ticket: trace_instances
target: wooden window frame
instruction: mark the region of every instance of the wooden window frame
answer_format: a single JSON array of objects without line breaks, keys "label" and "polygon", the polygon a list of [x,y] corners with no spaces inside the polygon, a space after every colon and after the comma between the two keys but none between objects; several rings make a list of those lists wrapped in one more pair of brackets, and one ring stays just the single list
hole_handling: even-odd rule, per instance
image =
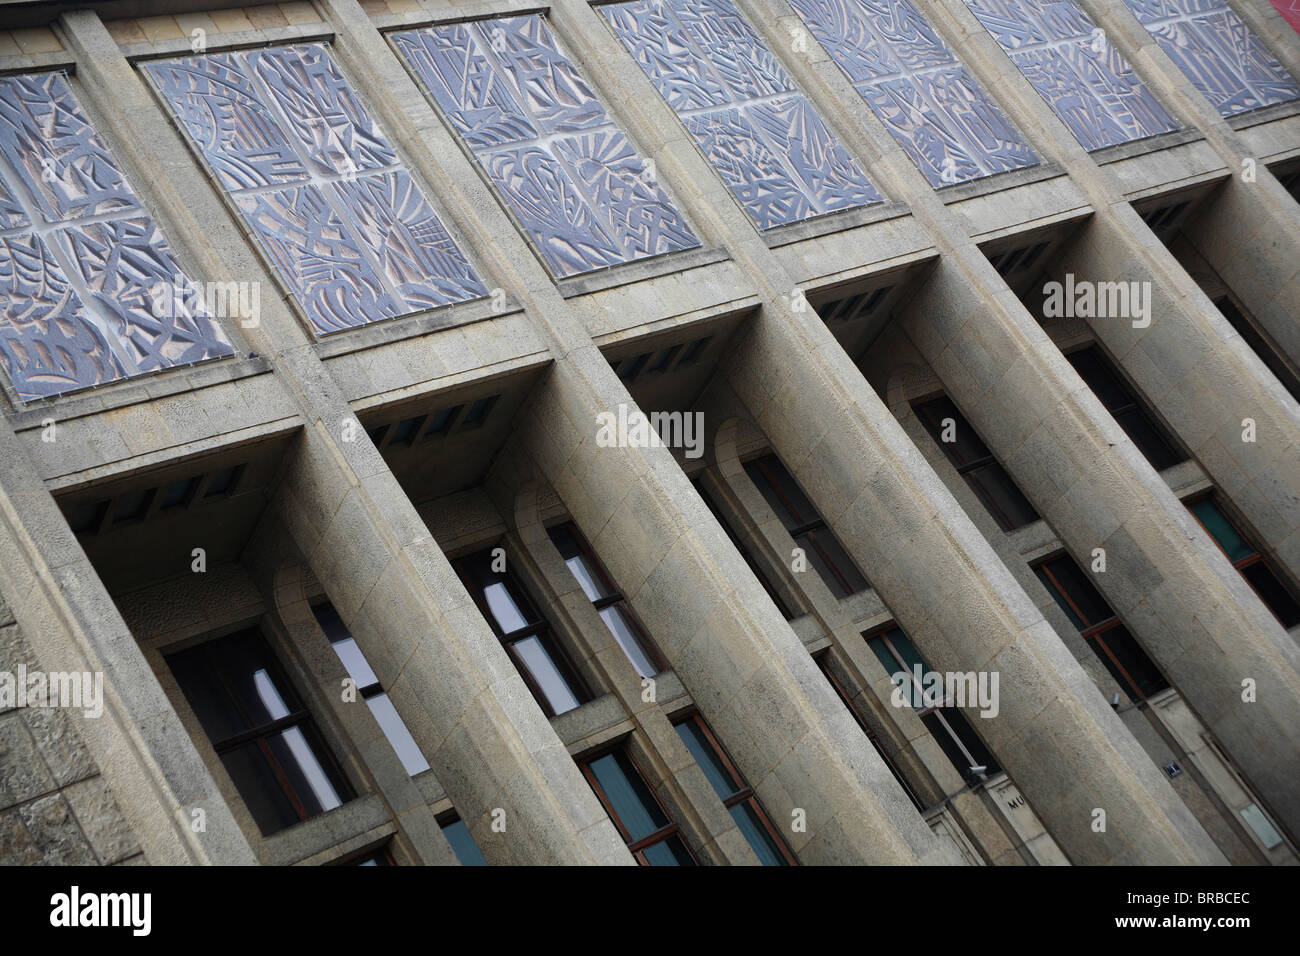
[{"label": "wooden window frame", "polygon": [[[590,785],[633,856],[641,866],[650,866],[643,852],[648,848],[675,836],[692,860],[699,862],[683,835],[682,830],[665,808],[624,740],[583,756],[578,762],[579,768]],[[668,823],[652,833],[635,841],[631,841],[631,834],[598,781],[590,766],[592,762],[620,752],[627,760],[645,787],[648,794]]]}]

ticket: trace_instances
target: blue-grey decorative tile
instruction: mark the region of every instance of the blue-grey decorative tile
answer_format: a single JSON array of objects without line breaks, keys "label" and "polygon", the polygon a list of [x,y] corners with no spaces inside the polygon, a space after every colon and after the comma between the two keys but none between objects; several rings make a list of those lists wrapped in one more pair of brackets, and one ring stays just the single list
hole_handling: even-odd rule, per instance
[{"label": "blue-grey decorative tile", "polygon": [[127,374],[103,330],[93,320],[47,245],[40,238],[29,233],[0,238],[0,362],[19,397],[27,402],[122,379]]},{"label": "blue-grey decorative tile", "polygon": [[408,173],[399,169],[391,173],[340,181],[332,185],[356,227],[358,238],[376,260],[392,285],[412,309],[426,309],[488,295],[487,290]]},{"label": "blue-grey decorative tile", "polygon": [[472,149],[484,149],[532,140],[538,136],[536,128],[515,99],[508,81],[481,50],[469,25],[461,23],[432,30],[420,30],[394,34],[393,39],[398,49],[411,63],[426,84],[432,96],[457,131]]},{"label": "blue-grey decorative tile", "polygon": [[239,190],[304,180],[308,173],[281,129],[278,120],[245,73],[245,63],[234,54],[219,53],[170,61],[146,63],[144,68],[166,98],[192,142],[227,190]]},{"label": "blue-grey decorative tile", "polygon": [[1085,149],[1090,151],[1172,131],[1179,125],[1156,99],[1127,61],[1074,0],[965,0],[966,4]]},{"label": "blue-grey decorative tile", "polygon": [[1222,116],[1229,117],[1263,107],[1300,98],[1300,86],[1233,10],[1220,0],[1125,0],[1128,6],[1197,90],[1211,102]]},{"label": "blue-grey decorative tile", "polygon": [[433,98],[469,146],[555,276],[562,278],[652,255],[699,246],[699,242],[648,167],[615,126],[579,71],[553,37],[541,14],[485,20],[394,34],[395,46],[417,72]]},{"label": "blue-grey decorative tile", "polygon": [[318,188],[311,185],[242,195],[235,201],[283,279],[287,282],[318,333],[326,334],[398,315],[404,311],[368,261],[355,235],[345,226]]},{"label": "blue-grey decorative tile", "polygon": [[576,67],[559,49],[543,17],[538,14],[479,21],[472,25],[478,31],[480,47],[487,46],[516,98],[543,134],[573,132],[599,127],[610,122],[605,110]]},{"label": "blue-grey decorative tile", "polygon": [[700,245],[663,189],[658,184],[651,168],[635,151],[625,135],[618,128],[607,127],[569,136],[558,137],[553,142],[555,154],[565,165],[584,200],[597,214],[608,235],[622,248],[625,260],[630,260],[694,248]]},{"label": "blue-grey decorative tile", "polygon": [[27,215],[16,197],[14,190],[7,182],[1,170],[0,173],[0,231],[30,225]]},{"label": "blue-grey decorative tile", "polygon": [[224,330],[205,312],[186,308],[184,294],[171,292],[194,286],[80,109],[64,74],[46,73],[0,78],[0,230],[30,226],[33,231],[0,238],[0,359],[22,401],[47,398],[157,370],[234,354]]},{"label": "blue-grey decorative tile", "polygon": [[1036,165],[1039,159],[1006,117],[959,62],[911,0],[789,0],[814,38],[822,45],[934,188]]},{"label": "blue-grey decorative tile", "polygon": [[300,148],[300,153],[321,172],[350,174],[394,165],[399,161],[379,126],[361,104],[355,91],[342,75],[322,44],[307,44],[252,51],[246,54],[250,70],[257,75],[287,121],[285,130],[294,137]]},{"label": "blue-grey decorative tile", "polygon": [[686,118],[686,126],[708,159],[760,229],[766,229],[805,219],[818,214],[805,189],[801,189],[787,170],[755,131],[748,118],[737,108],[725,108],[705,113],[696,113]]},{"label": "blue-grey decorative tile", "polygon": [[691,33],[669,3],[655,0],[639,0],[629,3],[610,3],[598,7],[648,78],[653,82],[668,105],[679,112],[724,106],[733,101],[721,79],[714,73]]},{"label": "blue-grey decorative tile", "polygon": [[599,7],[618,36],[683,121],[707,157],[760,229],[772,228],[829,212],[881,201],[878,194],[766,46],[734,7],[732,0],[636,0]]},{"label": "blue-grey decorative tile", "polygon": [[[810,102],[800,93],[752,104],[747,111],[752,124],[790,171],[793,180],[819,213],[826,213],[873,204],[883,199]],[[797,217],[789,216],[786,221],[797,221]]]},{"label": "blue-grey decorative tile", "polygon": [[595,212],[582,198],[570,174],[551,151],[537,146],[521,146],[488,153],[480,157],[488,173],[535,244],[554,275],[561,278],[625,262],[623,252],[601,225]]},{"label": "blue-grey decorative tile", "polygon": [[0,77],[0,151],[37,201],[42,218],[51,223],[87,216],[101,215],[134,208],[136,199],[102,140],[95,133],[61,73],[52,72]]},{"label": "blue-grey decorative tile", "polygon": [[234,351],[221,329],[201,303],[199,292],[183,271],[161,233],[148,216],[74,225],[56,231],[51,239],[63,245],[84,286],[115,334],[115,345],[129,375],[231,355]]},{"label": "blue-grey decorative tile", "polygon": [[[284,282],[298,300],[318,335],[487,295],[486,288],[347,81],[322,43],[187,58],[149,66],[149,73],[245,218]],[[194,78],[219,77],[238,93],[239,110],[217,136],[205,115],[231,116],[229,106],[210,92],[226,83]],[[285,178],[293,181],[293,189],[257,190]]]}]

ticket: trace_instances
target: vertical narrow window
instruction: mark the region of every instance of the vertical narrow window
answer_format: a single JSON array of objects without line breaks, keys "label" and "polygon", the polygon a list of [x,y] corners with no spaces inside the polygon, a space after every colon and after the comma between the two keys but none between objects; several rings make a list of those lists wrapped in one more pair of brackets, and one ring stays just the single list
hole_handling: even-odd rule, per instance
[{"label": "vertical narrow window", "polygon": [[698,492],[752,572],[771,598],[776,606],[788,621],[797,616],[776,589],[770,578],[760,565],[751,550],[740,539],[710,494],[705,488],[702,473],[691,480]]},{"label": "vertical narrow window", "polygon": [[966,4],[1015,65],[1085,149],[1091,151],[1176,130],[1178,126],[1119,51],[1074,0],[965,0]]},{"label": "vertical narrow window", "polygon": [[171,671],[262,833],[269,835],[341,805],[354,794],[297,693],[286,678],[260,632],[254,629],[205,643],[166,657]]},{"label": "vertical narrow window", "polygon": [[1155,469],[1161,471],[1185,460],[1187,456],[1180,452],[1164,429],[1156,420],[1144,403],[1140,401],[1098,346],[1089,347],[1069,353],[1066,358],[1098,399]]},{"label": "vertical narrow window", "polygon": [[644,678],[652,677],[665,669],[663,659],[633,613],[627,602],[595,555],[586,541],[571,523],[550,529],[550,536],[577,582],[640,676]]},{"label": "vertical narrow window", "polygon": [[745,469],[798,547],[802,550],[835,597],[842,599],[866,589],[869,585],[796,481],[776,455],[769,454],[745,463]]},{"label": "vertical narrow window", "polygon": [[1125,4],[1183,73],[1194,88],[1209,100],[1223,117],[1230,117],[1259,108],[1300,98],[1300,87],[1224,0],[1202,0],[1175,2],[1167,0],[1124,0]]},{"label": "vertical narrow window", "polygon": [[888,754],[842,683],[835,675],[831,667],[829,650],[817,655],[814,659],[826,679],[863,732],[878,754],[918,811],[924,811],[924,805],[905,777],[893,758]]},{"label": "vertical narrow window", "polygon": [[642,158],[609,116],[584,77],[551,32],[542,14],[530,14],[451,24],[390,35],[399,54],[405,58],[504,199],[553,275],[563,278],[651,256],[698,247],[700,242],[660,184],[653,164]]},{"label": "vertical narrow window", "polygon": [[1146,654],[1088,578],[1070,556],[1063,554],[1035,565],[1033,570],[1058,605],[1132,701],[1140,701],[1169,686],[1162,673]]},{"label": "vertical narrow window", "polygon": [[63,72],[0,77],[0,361],[20,401],[27,402],[234,354],[231,343],[204,303],[199,287],[185,274],[165,238],[139,200],[77,102]]},{"label": "vertical narrow window", "polygon": [[321,335],[488,295],[486,288],[342,73],[322,43],[218,53],[144,64],[144,69],[173,111],[183,131],[235,205],[316,332]]},{"label": "vertical narrow window", "polygon": [[1039,519],[1038,514],[951,400],[945,395],[931,400],[914,404],[913,410],[954,467],[993,517],[1004,532],[1009,532]]},{"label": "vertical narrow window", "polygon": [[488,866],[487,862],[465,823],[455,813],[438,820],[442,832],[447,839],[462,866]]},{"label": "vertical narrow window", "polygon": [[314,614],[356,687],[357,691],[364,700],[408,773],[413,776],[429,769],[430,765],[371,668],[356,642],[332,604],[326,603],[313,607]]},{"label": "vertical narrow window", "polygon": [[[789,0],[803,22],[935,189],[1037,164],[1037,156],[974,77],[963,66],[911,0]],[[807,42],[805,37],[795,36],[795,42]]]},{"label": "vertical narrow window", "polygon": [[818,113],[730,0],[634,0],[597,7],[632,56],[682,122],[758,228],[763,230],[842,210],[881,202],[881,197]]},{"label": "vertical narrow window", "polygon": [[1276,572],[1260,552],[1229,519],[1211,495],[1186,503],[1189,510],[1216,542],[1233,565],[1284,627],[1289,629],[1300,623],[1300,605],[1290,587]]},{"label": "vertical narrow window", "polygon": [[772,823],[769,816],[734,764],[726,754],[710,728],[697,713],[675,723],[676,730],[762,864],[766,866],[782,866],[795,865],[795,858]]},{"label": "vertical narrow window", "polygon": [[496,635],[502,642],[533,694],[548,716],[555,716],[576,708],[590,698],[544,619],[538,612],[515,576],[507,570],[503,552],[495,557],[492,549],[458,560],[454,564],[463,582]]},{"label": "vertical narrow window", "polygon": [[978,780],[979,776],[997,773],[999,768],[993,756],[953,702],[946,699],[933,700],[928,697],[925,686],[929,668],[906,634],[895,624],[891,623],[871,634],[865,635],[868,645],[912,706],[917,715],[956,769],[969,781]]},{"label": "vertical narrow window", "polygon": [[695,860],[680,835],[679,827],[670,820],[629,754],[621,747],[601,756],[582,761],[579,766],[634,856],[641,865],[660,866],[695,866]]}]

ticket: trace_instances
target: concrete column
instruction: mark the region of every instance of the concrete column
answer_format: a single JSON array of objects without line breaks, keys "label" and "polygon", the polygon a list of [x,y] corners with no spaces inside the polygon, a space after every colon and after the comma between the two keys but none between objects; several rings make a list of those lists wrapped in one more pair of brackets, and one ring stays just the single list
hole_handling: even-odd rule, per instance
[{"label": "concrete column", "polygon": [[[282,382],[300,406],[306,426],[287,458],[284,477],[273,501],[297,547],[333,600],[490,863],[633,863],[623,843],[449,565],[320,362],[300,322],[277,296],[265,295],[260,327],[243,331],[251,347],[275,361]],[[63,17],[86,87],[120,122],[122,151],[148,181],[172,228],[168,233],[205,278],[259,281],[264,289],[276,288],[208,181],[95,14],[78,10]],[[506,832],[493,830],[493,809],[505,809]]]},{"label": "concrete column", "polygon": [[[1227,180],[1204,215],[1214,241],[1195,245],[1202,254],[1294,363],[1300,364],[1300,324],[1294,320],[1300,313],[1300,207],[1254,154],[1242,135],[1200,93],[1121,0],[1083,0],[1081,5],[1140,72],[1157,97],[1185,123],[1194,124],[1226,165]],[[1300,77],[1300,38],[1268,2],[1232,4],[1245,23],[1294,76]]]},{"label": "concrete column", "polygon": [[[44,671],[102,674],[104,711],[97,719],[78,709],[65,710],[113,792],[134,837],[150,864],[192,864],[251,865],[257,861],[213,780],[100,579],[14,433],[7,427],[0,428],[0,568],[0,605],[7,604]],[[201,818],[205,826],[196,832],[192,824]]]},{"label": "concrete column", "polygon": [[[730,384],[928,660],[939,670],[1000,670],[1004,697],[1015,697],[997,720],[983,721],[986,738],[1063,848],[1075,862],[1221,862],[1220,854],[999,561],[816,315],[792,310],[789,299],[796,287],[779,258],[766,248],[651,85],[610,39],[603,25],[574,11],[570,20],[600,60],[606,88],[617,91],[634,132],[657,145],[658,168],[678,186],[694,217],[716,224],[732,253],[754,278],[765,307],[726,362]],[[909,201],[915,217],[936,235],[942,252],[993,271],[974,246],[948,237],[964,235],[917,171],[820,49],[782,59],[859,156],[880,157],[870,171],[878,187]],[[793,22],[778,4],[755,1],[761,15],[749,18],[775,51],[788,49],[788,37],[772,25]],[[1106,808],[1110,827],[1101,835],[1090,830],[1092,809]]]}]

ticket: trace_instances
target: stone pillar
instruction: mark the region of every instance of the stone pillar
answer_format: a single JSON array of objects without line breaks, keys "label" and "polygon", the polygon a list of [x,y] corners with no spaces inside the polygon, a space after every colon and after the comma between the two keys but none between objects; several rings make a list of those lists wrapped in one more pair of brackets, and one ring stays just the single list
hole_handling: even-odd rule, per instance
[{"label": "stone pillar", "polygon": [[[278,296],[264,296],[260,327],[243,331],[251,347],[274,360],[284,384],[298,402],[306,425],[287,457],[285,473],[273,502],[301,554],[328,592],[490,863],[633,863],[620,838],[446,560],[316,356],[303,327]],[[198,267],[197,274],[210,279],[240,278],[276,288],[202,171],[94,13],[78,11],[63,17],[84,81],[121,124],[120,143],[128,158],[146,177],[173,228],[167,232]],[[493,809],[505,810],[505,833],[492,829]]]}]

